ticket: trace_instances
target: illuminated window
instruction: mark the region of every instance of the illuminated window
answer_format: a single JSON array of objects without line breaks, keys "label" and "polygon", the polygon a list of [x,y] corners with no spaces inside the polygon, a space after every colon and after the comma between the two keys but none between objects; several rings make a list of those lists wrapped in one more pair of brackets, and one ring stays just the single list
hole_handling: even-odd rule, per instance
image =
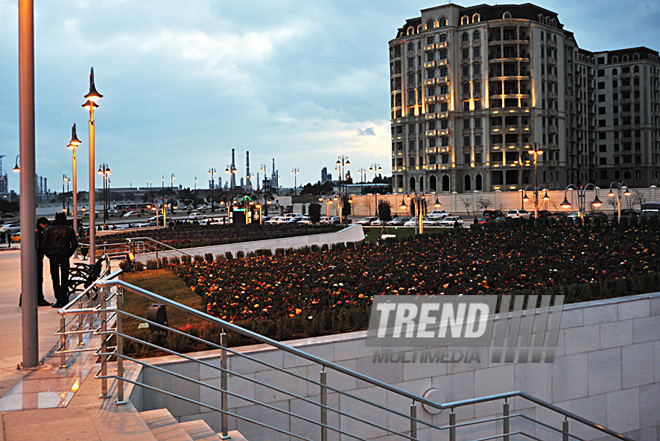
[{"label": "illuminated window", "polygon": [[472,15],[472,23],[476,23],[480,22],[480,14],[476,13]]},{"label": "illuminated window", "polygon": [[434,22],[431,18],[430,21],[429,19],[426,25],[426,29],[432,29],[434,26]]},{"label": "illuminated window", "polygon": [[461,19],[461,25],[468,25],[470,20],[468,16],[463,16]]},{"label": "illuminated window", "polygon": [[407,30],[407,35],[413,35],[414,33],[414,28],[410,27]]},{"label": "illuminated window", "polygon": [[510,12],[509,11],[505,11],[503,15],[503,19],[511,19],[512,17]]}]

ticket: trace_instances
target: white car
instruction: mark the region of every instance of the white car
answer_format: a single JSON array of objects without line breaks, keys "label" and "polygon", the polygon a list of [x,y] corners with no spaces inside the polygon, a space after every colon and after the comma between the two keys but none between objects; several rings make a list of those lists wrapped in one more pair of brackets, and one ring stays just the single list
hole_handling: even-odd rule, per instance
[{"label": "white car", "polygon": [[443,218],[451,215],[451,213],[447,213],[445,210],[441,209],[439,210],[434,210],[430,213],[426,214],[428,218],[437,218],[441,219]]},{"label": "white car", "polygon": [[453,226],[457,224],[461,226],[464,224],[464,220],[459,216],[447,216],[439,222],[440,227],[441,226]]},{"label": "white car", "polygon": [[206,215],[195,212],[189,215],[188,218],[192,220],[200,220],[205,218],[205,216]]},{"label": "white car", "polygon": [[272,224],[277,224],[284,223],[286,219],[287,218],[281,217],[274,217],[270,219],[265,223]]},{"label": "white car", "polygon": [[376,217],[364,217],[356,222],[357,224],[364,225],[369,225],[374,221],[379,219]]},{"label": "white car", "polygon": [[523,209],[509,209],[506,215],[507,218],[529,218],[532,214]]},{"label": "white car", "polygon": [[7,223],[7,224],[2,225],[0,228],[0,232],[3,233],[9,232],[12,233],[20,232],[21,228],[18,224]]},{"label": "white car", "polygon": [[402,226],[411,218],[405,217],[397,217],[387,222],[387,225],[394,226]]},{"label": "white car", "polygon": [[377,219],[373,221],[368,225],[375,226],[382,226],[384,223],[381,219]]},{"label": "white car", "polygon": [[311,225],[311,219],[308,217],[310,216],[304,216],[297,222],[300,224]]},{"label": "white car", "polygon": [[416,224],[416,217],[415,219],[414,217],[410,219],[403,224],[404,227],[414,227]]},{"label": "white car", "polygon": [[439,225],[441,220],[440,218],[426,217],[424,218],[423,219],[423,226],[437,226]]}]

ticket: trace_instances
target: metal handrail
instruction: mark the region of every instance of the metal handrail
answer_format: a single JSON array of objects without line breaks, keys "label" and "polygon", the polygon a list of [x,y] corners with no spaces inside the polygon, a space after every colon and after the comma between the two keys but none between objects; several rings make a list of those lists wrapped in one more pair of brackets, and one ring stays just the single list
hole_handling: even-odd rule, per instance
[{"label": "metal handrail", "polygon": [[[456,428],[500,421],[504,422],[505,434],[485,438],[483,440],[501,438],[508,440],[508,435],[520,434],[537,440],[528,433],[509,431],[509,421],[515,418],[522,418],[563,434],[565,438],[581,439],[568,432],[569,419],[606,434],[627,441],[631,439],[566,410],[521,391],[515,391],[441,404],[391,385],[253,332],[125,282],[115,278],[123,276],[122,271],[118,270],[96,281],[89,289],[96,287],[100,289],[101,304],[93,308],[71,308],[84,294],[78,296],[60,311],[61,315],[97,314],[102,317],[101,325],[95,329],[68,331],[62,329],[60,334],[62,339],[87,332],[104,337],[97,353],[102,359],[101,370],[97,376],[102,382],[102,394],[107,394],[107,378],[114,378],[118,380],[117,394],[119,403],[123,403],[123,382],[139,384],[123,376],[122,360],[127,359],[155,369],[162,369],[145,362],[136,360],[123,354],[123,340],[133,340],[204,365],[209,364],[172,350],[123,334],[121,328],[122,316],[137,317],[122,310],[124,288],[128,290],[216,325],[224,329],[232,331],[243,336],[322,366],[321,383],[231,349],[227,348],[224,339],[219,345],[160,324],[155,325],[189,337],[222,350],[223,367],[211,366],[221,372],[224,378],[229,374],[245,377],[226,368],[226,352],[233,353],[320,387],[320,403],[256,379],[248,379],[256,384],[281,392],[319,407],[322,413],[321,422],[285,411],[286,415],[315,424],[322,430],[322,439],[327,439],[327,430],[358,439],[364,439],[359,436],[348,433],[327,424],[327,411],[335,412],[341,417],[347,417],[413,441],[417,439],[417,423],[434,430],[449,430],[450,440],[456,440]],[[327,385],[325,379],[325,368],[342,373],[356,380],[362,381],[394,394],[411,400],[410,416]],[[328,389],[347,397],[384,410],[398,416],[407,418],[410,423],[410,431],[405,433],[346,413],[328,406],[323,398]],[[563,429],[559,429],[520,414],[510,414],[508,401],[512,398],[521,398],[546,408],[564,417]],[[502,416],[457,423],[455,408],[504,399],[504,412]],[[143,387],[213,409],[222,414],[223,434],[226,434],[227,415],[303,439],[300,435],[276,428],[262,422],[257,422],[228,411],[225,398],[221,409],[147,385],[139,383]],[[441,410],[450,409],[449,425],[440,427],[416,417],[416,404],[421,404]],[[271,406],[229,391],[223,381],[218,388],[167,370],[170,374],[206,387],[216,389],[225,397],[231,395],[267,407]],[[117,288],[117,306],[110,306],[106,296],[112,286]],[[107,374],[107,363],[113,357],[117,358],[117,374]],[[117,324],[116,329],[108,329],[108,315],[115,315]],[[111,337],[117,337],[117,347],[109,348],[108,343]],[[75,349],[79,352],[90,349]]]}]

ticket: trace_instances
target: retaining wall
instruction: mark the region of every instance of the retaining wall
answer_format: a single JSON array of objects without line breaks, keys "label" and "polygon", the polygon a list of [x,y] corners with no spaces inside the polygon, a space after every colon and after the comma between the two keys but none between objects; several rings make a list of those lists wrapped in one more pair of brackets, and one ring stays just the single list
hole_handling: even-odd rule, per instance
[{"label": "retaining wall", "polygon": [[[564,306],[554,363],[490,363],[492,347],[478,349],[480,362],[375,363],[374,348],[365,347],[366,331],[290,342],[292,346],[422,396],[430,388],[438,388],[443,403],[516,390],[523,391],[637,440],[659,441],[660,437],[660,293],[655,293]],[[133,398],[145,409],[167,407],[181,421],[203,418],[216,430],[220,429],[218,416],[201,407],[137,388]],[[229,389],[245,396],[262,400],[276,407],[297,411],[318,421],[318,408],[280,393],[266,390],[237,377],[229,377]],[[229,356],[229,367],[251,378],[271,381],[279,386],[318,400],[318,388],[235,356]],[[312,439],[319,439],[318,428],[272,411],[254,407],[250,402],[229,398],[230,411],[283,428],[294,428]],[[330,385],[407,413],[411,403],[355,379],[330,371],[327,378]],[[320,367],[305,360],[295,359],[288,354],[260,346],[249,346],[240,350],[318,382]],[[143,379],[154,386],[169,388],[207,403],[219,404],[219,394],[145,368],[142,373]],[[354,403],[348,404],[334,393],[329,393],[328,405],[361,416],[368,415],[399,430],[405,430],[406,422]],[[219,385],[219,371],[186,362],[174,362],[170,356],[158,360],[161,366]],[[562,417],[520,399],[511,399],[511,411],[538,418],[561,429]],[[502,403],[485,403],[456,409],[457,422],[502,414]],[[231,429],[238,428],[249,440],[287,439],[283,436],[230,419]],[[491,427],[459,431],[458,439],[473,439],[494,435]],[[612,439],[577,424],[572,423],[571,430],[587,439]],[[448,423],[447,410],[434,416],[419,408],[418,416],[442,426]],[[540,427],[529,424],[524,428],[542,439],[562,439]],[[387,440],[400,438],[384,437],[382,431],[366,426],[363,433],[367,439]],[[395,349],[391,361],[403,357],[412,360],[415,354],[408,349]],[[214,365],[219,365],[218,352],[209,352],[198,355]],[[420,430],[420,439],[446,439],[428,431]],[[351,423],[341,420],[342,427],[349,427]],[[331,413],[330,423],[339,419]]]}]

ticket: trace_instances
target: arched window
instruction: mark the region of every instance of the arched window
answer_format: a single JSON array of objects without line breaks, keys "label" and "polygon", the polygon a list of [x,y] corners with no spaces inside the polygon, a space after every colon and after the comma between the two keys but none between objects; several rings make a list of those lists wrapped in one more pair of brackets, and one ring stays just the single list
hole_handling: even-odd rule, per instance
[{"label": "arched window", "polygon": [[424,191],[424,178],[423,176],[419,178],[419,189],[420,191]]},{"label": "arched window", "polygon": [[430,21],[429,19],[426,25],[426,29],[433,29],[434,27],[434,22],[431,18]]},{"label": "arched window", "polygon": [[468,25],[470,20],[468,16],[465,16],[461,17],[461,25]]},{"label": "arched window", "polygon": [[619,59],[618,61],[618,56],[613,56],[612,61],[612,63],[618,63]]},{"label": "arched window", "polygon": [[410,184],[409,188],[412,190],[416,190],[415,181],[415,177],[410,177],[409,184]]},{"label": "arched window", "polygon": [[475,184],[476,190],[481,191],[483,190],[483,180],[481,175],[479,173],[475,178]]},{"label": "arched window", "polygon": [[479,23],[480,21],[480,14],[476,13],[472,15],[472,23]]},{"label": "arched window", "polygon": [[480,32],[477,30],[476,29],[473,33],[473,39],[476,40],[480,39]]},{"label": "arched window", "polygon": [[634,53],[633,58],[633,60],[639,60],[640,57],[638,53]]},{"label": "arched window", "polygon": [[462,33],[462,41],[469,41],[469,36],[467,32],[463,32],[465,33]]},{"label": "arched window", "polygon": [[413,42],[409,42],[408,45],[408,51],[413,51],[414,49],[414,44]]},{"label": "arched window", "polygon": [[503,19],[511,19],[512,17],[510,12],[509,11],[505,11],[503,15]]},{"label": "arched window", "polygon": [[447,25],[447,19],[443,17],[439,21],[439,27],[446,27]]},{"label": "arched window", "polygon": [[471,191],[471,179],[469,175],[465,175],[464,178],[464,191]]},{"label": "arched window", "polygon": [[624,54],[622,58],[623,62],[625,62],[629,61],[629,56],[626,54]]},{"label": "arched window", "polygon": [[429,180],[429,186],[430,190],[436,191],[437,189],[437,179],[435,175],[432,175]]},{"label": "arched window", "polygon": [[[618,71],[615,67],[612,71],[612,75],[614,76],[618,75]],[[617,60],[615,61],[613,62],[615,62],[619,61]]]},{"label": "arched window", "polygon": [[639,66],[634,66],[633,69],[633,73],[639,73]]},{"label": "arched window", "polygon": [[442,178],[442,191],[445,192],[446,192],[450,191],[450,180],[448,175],[444,175]]},{"label": "arched window", "polygon": [[418,34],[421,33],[422,29],[422,25],[420,24],[419,26],[418,24],[417,31]]},{"label": "arched window", "polygon": [[414,33],[414,29],[413,27],[409,27],[408,29],[407,27],[407,35],[413,35]]}]

